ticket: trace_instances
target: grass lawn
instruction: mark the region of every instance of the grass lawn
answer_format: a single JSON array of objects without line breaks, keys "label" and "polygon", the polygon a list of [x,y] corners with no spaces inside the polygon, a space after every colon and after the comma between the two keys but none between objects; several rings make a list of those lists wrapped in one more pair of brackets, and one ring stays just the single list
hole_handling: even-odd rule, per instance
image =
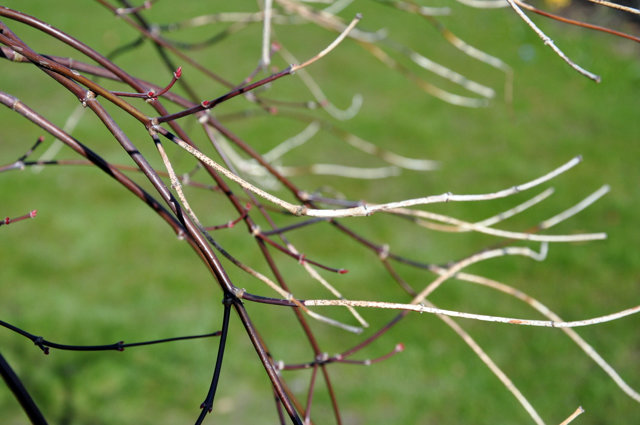
[{"label": "grass lawn", "polygon": [[[637,212],[640,208],[640,47],[631,41],[533,18],[574,61],[603,77],[598,85],[572,71],[509,9],[477,10],[451,3],[452,15],[440,19],[456,35],[508,64],[514,72],[513,101],[505,101],[505,74],[454,49],[428,21],[372,1],[356,1],[340,14],[347,20],[358,11],[365,15],[358,28],[369,30],[386,28],[393,39],[497,91],[487,108],[454,107],[425,93],[401,74],[390,70],[350,39],[308,69],[332,102],[346,108],[355,92],[363,94],[363,109],[350,121],[337,121],[318,111],[313,114],[382,148],[409,157],[439,160],[438,171],[410,171],[380,180],[356,180],[333,176],[301,176],[292,178],[302,189],[377,203],[448,192],[459,194],[491,192],[529,181],[581,154],[584,162],[543,187],[500,201],[435,205],[427,210],[477,222],[515,205],[552,185],[556,192],[542,204],[496,227],[522,231],[574,204],[607,183],[612,189],[604,198],[547,234],[607,232],[607,240],[586,243],[552,244],[545,262],[509,256],[473,265],[468,271],[510,284],[541,301],[567,321],[595,317],[637,305],[640,298],[640,235]],[[93,166],[52,166],[0,174],[0,215],[15,217],[37,208],[37,219],[0,227],[0,319],[50,340],[70,344],[98,344],[140,341],[219,330],[221,321],[221,290],[197,255],[143,204]],[[127,349],[123,352],[80,353],[54,350],[47,356],[20,335],[0,328],[0,351],[15,369],[52,424],[192,423],[210,383],[218,342],[215,338]],[[406,350],[384,362],[366,367],[346,364],[329,366],[345,424],[478,424],[531,423],[531,418],[463,341],[435,316],[414,314],[355,357],[359,359],[380,357],[402,341]],[[509,376],[547,423],[559,423],[580,405],[586,410],[576,424],[630,424],[640,415],[640,405],[625,395],[591,359],[557,329],[533,328],[460,320],[461,324]],[[373,254],[325,223],[290,234],[291,241],[311,259],[350,270],[346,276],[320,272],[349,299],[408,300]],[[277,419],[268,380],[238,319],[234,315],[213,416],[204,423],[274,423]],[[380,214],[342,221],[378,244],[388,243],[393,252],[423,263],[441,263],[461,259],[501,240],[487,235],[433,232],[396,217]],[[95,2],[5,0],[4,5],[41,18],[105,54],[136,38],[136,32]],[[79,102],[33,66],[1,61],[0,91],[12,94],[62,128]],[[286,111],[269,116],[239,97],[215,109],[223,122],[262,154],[305,128],[306,124],[286,116]],[[577,330],[635,389],[640,388],[640,317],[633,317]],[[236,84],[254,69],[260,56],[261,26],[254,23],[208,49],[192,52],[193,58]],[[453,279],[428,298],[441,308],[478,313],[541,319],[534,310],[510,296]],[[312,360],[313,354],[289,310],[248,303],[247,308],[275,359],[295,364]],[[386,164],[345,144],[329,131],[320,131],[313,139],[284,158],[283,165],[322,163],[375,167]],[[8,108],[0,108],[0,167],[15,160],[45,133]],[[152,22],[169,23],[207,12],[256,10],[255,2],[159,2],[146,14]],[[280,25],[275,28],[278,40],[302,61],[325,47],[336,34],[310,25]],[[324,351],[333,354],[352,346],[394,317],[390,311],[360,310],[372,326],[360,337],[313,321],[311,325]],[[72,134],[113,163],[133,164],[88,109]],[[161,85],[171,78],[149,43],[114,61],[129,73]],[[260,272],[270,273],[244,225],[213,233],[221,244]],[[221,195],[189,187],[186,193],[208,225],[227,222],[234,214]],[[296,297],[328,297],[291,257],[272,251]],[[14,32],[41,53],[79,58],[75,52],[25,26],[3,19]],[[163,165],[143,127],[112,107],[108,109],[155,168]],[[311,97],[295,74],[272,83],[265,97],[306,102]],[[227,90],[184,63],[183,77],[194,83],[203,99],[215,98]],[[5,424],[26,424],[26,418],[9,389],[0,388],[0,416]],[[325,384],[319,383],[311,415],[316,424],[334,423]],[[277,296],[262,284],[224,261],[233,283],[259,295]],[[205,40],[229,25],[217,24],[170,35],[178,41]],[[435,277],[426,272],[398,264],[402,277],[419,291]],[[283,372],[298,399],[305,400],[311,372]],[[460,94],[468,93],[436,76],[407,64],[426,81]],[[599,13],[585,17],[638,34],[638,27]],[[168,146],[179,173],[190,171],[195,161]],[[195,119],[187,118],[181,123],[206,144]],[[233,119],[233,114],[246,109],[258,114],[251,119]],[[317,311],[353,322],[342,310]],[[56,158],[78,158],[65,147]],[[49,135],[35,157],[53,143]],[[281,70],[288,63],[278,57],[273,64]],[[130,174],[140,184],[150,187],[140,175]],[[277,217],[279,224],[294,222],[288,217]],[[518,243],[538,250],[540,244]]]}]

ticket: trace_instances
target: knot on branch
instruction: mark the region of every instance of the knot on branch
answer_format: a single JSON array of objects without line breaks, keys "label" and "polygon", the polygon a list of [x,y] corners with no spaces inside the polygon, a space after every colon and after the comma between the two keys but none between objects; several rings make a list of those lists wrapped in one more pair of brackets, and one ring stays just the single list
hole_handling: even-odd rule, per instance
[{"label": "knot on branch", "polygon": [[320,365],[324,364],[328,362],[330,357],[329,357],[328,353],[324,352],[319,354],[318,354],[315,359],[315,363],[319,365]]},{"label": "knot on branch", "polygon": [[42,336],[38,336],[33,340],[34,344],[40,348],[46,356],[47,355],[49,354],[49,346],[48,348],[45,344],[44,338]]},{"label": "knot on branch", "polygon": [[389,257],[390,248],[388,244],[384,244],[378,251],[379,260],[384,261]]}]

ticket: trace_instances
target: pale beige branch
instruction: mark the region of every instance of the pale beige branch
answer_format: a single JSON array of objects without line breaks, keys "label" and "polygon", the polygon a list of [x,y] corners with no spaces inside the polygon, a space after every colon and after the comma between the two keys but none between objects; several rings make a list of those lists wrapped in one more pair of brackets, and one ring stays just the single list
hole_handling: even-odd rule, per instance
[{"label": "pale beige branch", "polygon": [[355,27],[362,17],[362,14],[357,14],[347,27],[341,32],[335,40],[324,49],[316,55],[301,64],[291,64],[291,73],[295,73],[297,71],[310,65],[319,60],[325,56],[338,46],[347,36],[351,30]]},{"label": "pale beige branch", "polygon": [[[448,216],[427,211],[399,208],[388,212],[402,215],[421,218],[448,224],[453,227],[446,228],[438,227],[429,222],[420,219],[416,219],[417,224],[431,229],[445,231],[472,231],[505,238],[519,240],[526,240],[542,242],[573,242],[606,239],[606,233],[575,234],[569,235],[544,235],[527,232],[516,232],[497,229],[476,223],[471,223]],[[541,230],[545,230],[565,220],[583,210],[603,196],[609,191],[609,186],[605,185],[595,192],[574,206],[551,218],[544,221],[536,227]],[[509,210],[507,215],[512,214],[513,210]],[[538,200],[534,198],[531,200]]]},{"label": "pale beige branch", "polygon": [[[532,405],[511,380],[496,364],[493,360],[480,346],[455,320],[448,316],[438,315],[449,327],[453,329],[474,352],[479,358],[502,383],[507,389],[518,401],[532,418],[537,425],[544,425],[544,422]],[[435,309],[435,306],[425,299],[424,304]]]},{"label": "pale beige branch", "polygon": [[[86,108],[84,105],[80,104],[74,110],[67,119],[63,127],[63,131],[68,134],[72,133],[79,123],[83,115]],[[55,138],[52,143],[37,160],[39,162],[44,162],[54,159],[64,144],[59,140]],[[37,165],[32,168],[32,172],[37,173],[41,172],[45,166],[42,165]]]},{"label": "pale beige branch", "polygon": [[356,207],[340,209],[315,209],[302,205],[296,205],[283,200],[263,190],[248,182],[219,164],[192,146],[177,138],[174,141],[181,147],[203,162],[209,165],[228,178],[257,195],[295,215],[303,215],[313,217],[348,217],[367,216],[377,212],[413,206],[454,201],[459,202],[481,201],[502,198],[524,191],[543,183],[570,169],[581,161],[581,157],[576,157],[554,170],[538,178],[526,183],[492,193],[464,195],[448,193],[382,204],[363,204]]},{"label": "pale beige branch", "polygon": [[[349,325],[311,311],[298,300],[290,293],[286,291],[270,279],[247,265],[238,261],[232,256],[210,236],[191,207],[182,189],[182,186],[164,149],[161,143],[155,143],[167,171],[170,177],[171,185],[176,192],[184,209],[187,213],[189,217],[211,244],[228,259],[235,265],[244,271],[258,279],[275,291],[281,296],[295,304],[311,317],[317,320],[342,329],[355,333],[362,333],[362,328]],[[149,133],[154,134],[153,128]]]},{"label": "pale beige branch", "polygon": [[620,10],[633,14],[638,15],[640,15],[640,11],[639,9],[630,7],[625,5],[607,1],[605,0],[587,0],[593,3]]},{"label": "pale beige branch", "polygon": [[[332,14],[330,15],[335,15],[339,13],[347,7],[352,3],[353,3],[353,0],[337,0],[332,2],[332,4],[331,4],[322,10],[325,13]],[[331,1],[327,2],[331,3]]]},{"label": "pale beige branch", "polygon": [[640,305],[611,314],[588,319],[566,322],[562,321],[526,319],[470,313],[452,310],[433,308],[423,305],[397,303],[376,301],[356,300],[328,300],[321,299],[317,300],[303,300],[304,306],[346,306],[413,311],[421,313],[439,314],[447,316],[483,321],[535,327],[564,328],[569,328],[589,326],[614,321],[640,312]]},{"label": "pale beige branch", "polygon": [[584,410],[580,405],[570,416],[561,423],[559,424],[562,425],[567,425],[571,423],[576,418],[581,414],[584,413]]},{"label": "pale beige branch", "polygon": [[542,222],[539,226],[542,229],[547,229],[571,217],[579,212],[583,210],[592,204],[610,191],[610,187],[607,185],[603,185],[602,187],[592,194],[577,204],[555,216],[548,219]]},{"label": "pale beige branch", "polygon": [[[361,95],[357,93],[353,95],[351,105],[343,110],[335,106],[327,97],[319,86],[306,69],[299,69],[297,75],[309,90],[320,106],[322,108],[333,117],[340,120],[347,120],[353,118],[359,111],[363,103],[363,99]],[[289,63],[297,63],[298,61],[296,57],[290,52],[286,48],[282,47],[278,53]]]},{"label": "pale beige branch", "polygon": [[492,8],[505,8],[509,6],[506,0],[456,0],[460,3],[467,6],[475,8],[491,9]]},{"label": "pale beige branch", "polygon": [[[546,317],[557,322],[562,322],[562,318],[552,311],[538,300],[523,292],[513,287],[497,281],[488,278],[467,273],[462,272],[455,275],[457,279],[485,286],[512,296],[527,304]],[[562,331],[568,335],[576,344],[581,349],[606,373],[619,388],[635,401],[640,403],[640,393],[630,387],[610,364],[588,343],[572,328],[562,328]],[[441,269],[437,272],[446,272],[446,269]]]},{"label": "pale beige branch", "polygon": [[370,168],[347,166],[335,164],[328,164],[317,163],[307,166],[277,166],[275,167],[282,175],[287,176],[308,175],[306,174],[317,175],[327,175],[338,176],[348,178],[368,180],[366,179],[382,179],[394,176],[398,176],[400,172],[399,168],[395,166],[377,167]]},{"label": "pale beige branch", "polygon": [[596,82],[600,82],[601,77],[581,67],[574,62],[561,50],[555,45],[554,41],[541,30],[522,10],[520,6],[527,8],[531,7],[520,0],[506,0],[511,7],[532,30],[540,37],[544,44],[548,46],[562,59],[571,67],[579,73]]},{"label": "pale beige branch", "polygon": [[263,155],[264,160],[270,163],[274,162],[293,149],[302,145],[315,136],[320,129],[319,122],[313,121],[299,133],[282,142],[272,149],[264,154]]},{"label": "pale beige branch", "polygon": [[553,194],[554,190],[552,186],[534,197],[510,209],[493,216],[481,221],[474,223],[479,225],[488,227],[498,223],[514,216],[524,211],[541,202]]},{"label": "pale beige branch", "polygon": [[[323,286],[337,298],[340,299],[344,299],[344,296],[332,285],[325,279],[307,262],[303,262],[301,263],[310,276],[317,281]],[[347,306],[347,308],[352,315],[364,328],[369,327],[369,325],[355,309],[351,306]],[[297,250],[291,243],[287,243],[288,249],[295,254],[300,254]]]},{"label": "pale beige branch", "polygon": [[381,148],[353,134],[348,134],[344,139],[347,143],[363,152],[376,156],[392,165],[405,169],[419,171],[436,170],[439,166],[439,162],[434,160],[409,158]]},{"label": "pale beige branch", "polygon": [[264,5],[263,27],[262,40],[262,52],[261,63],[260,65],[266,69],[270,63],[271,29],[272,10],[272,6],[273,0],[265,0]]}]

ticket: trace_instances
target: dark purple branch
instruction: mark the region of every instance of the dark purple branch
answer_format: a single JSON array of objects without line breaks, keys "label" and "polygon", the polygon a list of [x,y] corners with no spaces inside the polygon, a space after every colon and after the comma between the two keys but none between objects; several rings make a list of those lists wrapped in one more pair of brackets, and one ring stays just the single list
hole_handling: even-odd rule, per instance
[{"label": "dark purple branch", "polygon": [[184,234],[184,229],[177,222],[173,216],[163,207],[147,192],[116,168],[106,161],[99,155],[48,121],[14,97],[1,91],[0,93],[0,103],[14,110],[28,119],[64,143],[76,152],[86,158],[103,171],[116,180],[158,213],[174,230],[177,234]]},{"label": "dark purple branch", "polygon": [[330,267],[322,264],[316,261],[307,258],[305,254],[297,254],[293,252],[287,248],[273,241],[269,238],[260,232],[256,232],[255,236],[266,242],[270,245],[289,256],[298,260],[301,264],[306,262],[317,266],[325,270],[330,271],[335,273],[344,274],[348,272],[348,270],[340,268],[340,269]]},{"label": "dark purple branch", "polygon": [[219,381],[223,358],[226,346],[226,342],[228,334],[231,305],[238,300],[226,293],[223,301],[224,309],[222,327],[214,371],[211,384],[207,395],[200,407],[202,410],[195,424],[200,425],[208,413],[211,413],[215,396]]},{"label": "dark purple branch", "polygon": [[[190,64],[214,80],[227,87],[233,87],[233,85],[189,57],[154,33],[141,15],[137,12],[132,15],[141,25],[136,24],[127,14],[119,18],[128,23],[145,37],[153,41],[154,45],[161,56],[167,65],[169,69],[175,69],[174,65],[167,54],[164,49],[166,49],[170,51],[186,62]],[[106,0],[95,0],[115,14],[117,8],[113,6]],[[193,100],[197,98],[194,93],[185,85],[184,80],[180,80],[183,86],[190,94]],[[123,4],[127,5],[130,3],[126,0],[119,0]]]},{"label": "dark purple branch", "polygon": [[47,422],[37,405],[28,392],[17,375],[2,355],[0,353],[0,372],[6,384],[19,402],[33,425],[47,425]]},{"label": "dark purple branch", "polygon": [[30,333],[7,322],[0,320],[0,326],[4,327],[26,337],[42,350],[44,354],[49,354],[49,348],[70,351],[124,351],[125,348],[132,347],[157,344],[176,341],[205,338],[209,337],[220,336],[221,332],[217,331],[212,333],[175,337],[146,341],[130,343],[125,343],[121,341],[112,344],[92,345],[73,345],[56,343]]},{"label": "dark purple branch", "polygon": [[311,410],[316,381],[316,378],[318,370],[318,363],[314,364],[310,380],[307,397],[306,408],[304,413],[304,417],[305,423],[309,423],[311,415]]},{"label": "dark purple branch", "polygon": [[395,346],[390,352],[376,358],[361,360],[355,360],[344,358],[343,355],[339,354],[332,356],[325,355],[317,358],[313,361],[305,363],[293,364],[286,364],[282,366],[282,370],[294,370],[307,369],[321,365],[335,363],[344,363],[358,365],[368,365],[384,361],[405,349],[404,344],[400,343]]},{"label": "dark purple branch", "polygon": [[256,332],[251,320],[244,306],[241,302],[235,302],[234,307],[239,316],[252,343],[262,362],[274,388],[275,393],[279,398],[293,423],[297,425],[303,425],[302,421],[286,392],[284,385],[279,376],[275,368],[272,360],[266,351],[265,346]]},{"label": "dark purple branch", "polygon": [[291,225],[282,227],[277,227],[271,230],[264,231],[260,232],[265,236],[280,235],[286,232],[297,229],[320,222],[325,222],[330,220],[326,218],[312,218],[307,220],[301,221]]},{"label": "dark purple branch", "polygon": [[291,65],[283,70],[270,76],[256,82],[232,90],[226,94],[209,101],[203,101],[198,105],[173,114],[166,115],[155,118],[154,122],[158,123],[168,122],[212,108],[221,103],[239,95],[246,93],[256,88],[267,84],[291,73]]}]

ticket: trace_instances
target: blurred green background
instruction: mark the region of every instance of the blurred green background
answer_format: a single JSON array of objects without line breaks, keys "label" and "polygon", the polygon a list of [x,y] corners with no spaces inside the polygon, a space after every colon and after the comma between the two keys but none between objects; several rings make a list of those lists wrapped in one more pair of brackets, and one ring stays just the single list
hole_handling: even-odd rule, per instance
[{"label": "blurred green background", "polygon": [[[354,93],[364,95],[363,110],[353,119],[336,125],[399,155],[440,160],[441,169],[431,172],[410,172],[376,182],[321,176],[296,177],[294,182],[310,191],[327,186],[348,198],[382,202],[445,192],[462,193],[490,192],[533,179],[581,153],[585,162],[552,182],[557,192],[542,204],[500,227],[523,230],[581,200],[606,182],[612,193],[556,229],[553,233],[608,232],[607,241],[553,245],[544,264],[521,258],[503,258],[476,265],[469,270],[512,285],[536,297],[568,321],[597,316],[636,305],[640,296],[640,236],[637,213],[640,208],[640,50],[634,42],[534,18],[574,61],[603,77],[598,85],[569,70],[510,10],[478,10],[443,2],[453,13],[441,21],[462,39],[510,64],[515,74],[513,103],[504,102],[504,74],[453,49],[426,20],[370,1],[357,1],[341,14],[346,19],[362,11],[361,29],[386,28],[392,38],[498,91],[488,108],[468,109],[450,106],[422,92],[401,75],[385,67],[351,40],[308,69],[335,105],[347,107]],[[146,207],[99,171],[89,167],[48,167],[36,174],[30,170],[0,174],[0,215],[13,217],[37,208],[37,219],[0,228],[0,319],[57,342],[79,344],[130,342],[218,330],[221,322],[220,290],[192,250]],[[195,420],[211,379],[218,341],[213,338],[101,353],[53,352],[46,357],[25,338],[0,329],[0,350],[18,373],[52,424],[189,423]],[[531,419],[468,347],[435,316],[411,315],[399,326],[355,357],[378,357],[403,341],[405,352],[374,366],[333,365],[329,368],[346,424],[460,424],[531,423]],[[586,411],[576,424],[630,424],[638,419],[640,408],[560,331],[459,321],[515,383],[548,423],[559,423],[580,404]],[[272,423],[277,420],[268,381],[238,320],[234,320],[213,415],[206,423]],[[325,225],[290,234],[292,242],[311,258],[351,271],[345,276],[324,275],[350,299],[406,300],[374,255]],[[343,220],[378,243],[388,243],[393,251],[423,262],[439,263],[459,259],[498,241],[488,236],[433,233],[391,216]],[[136,38],[135,31],[95,2],[4,1],[4,5],[35,15],[105,54]],[[78,102],[32,66],[2,61],[0,87],[62,127]],[[578,330],[634,388],[640,388],[640,318],[631,318]],[[257,23],[192,56],[232,82],[240,82],[259,63],[261,26]],[[479,313],[538,318],[536,313],[515,299],[463,282],[449,281],[430,298],[439,307]],[[312,360],[312,355],[289,311],[249,304],[248,309],[276,359],[294,363]],[[325,131],[283,160],[286,165],[328,162],[380,167],[380,161],[357,152]],[[303,129],[306,124],[275,115],[228,122],[229,127],[262,153]],[[0,165],[8,164],[24,153],[43,132],[10,109],[0,108]],[[206,13],[256,10],[255,2],[159,2],[146,15],[152,22],[167,23]],[[334,34],[312,25],[276,26],[277,39],[303,61],[332,41]],[[115,61],[128,72],[162,85],[171,77],[147,43]],[[111,161],[131,164],[94,117],[86,112],[73,135]],[[436,205],[431,210],[478,221],[527,199],[533,192],[497,202]],[[226,248],[260,271],[267,271],[243,225],[214,234]],[[227,222],[233,214],[219,195],[188,189],[207,225]],[[296,296],[325,296],[290,258],[274,253]],[[363,338],[313,322],[322,348],[330,353],[340,352]],[[22,38],[41,53],[80,56],[25,26],[4,20]],[[158,167],[162,166],[143,129],[131,119],[110,109],[143,153]],[[268,97],[308,101],[310,97],[294,75],[272,83]],[[579,16],[638,34],[638,28],[613,12],[579,9]],[[25,424],[26,418],[9,390],[0,389],[2,424]],[[222,95],[226,90],[184,64],[184,78],[196,84],[203,99]],[[333,423],[326,391],[320,383],[312,413],[315,423]],[[204,40],[228,25],[218,24],[170,35],[181,40]],[[272,296],[261,284],[228,267],[235,284],[255,293]],[[285,375],[292,389],[304,400],[310,371]],[[405,279],[419,289],[433,278],[425,272],[397,266]],[[361,311],[374,330],[395,315],[391,312]],[[241,98],[219,107],[218,115],[254,108]],[[169,147],[180,173],[190,169],[194,161]],[[416,70],[427,81],[464,93],[428,73]],[[195,120],[185,119],[184,125],[202,139]],[[322,311],[349,320],[341,310]],[[68,148],[59,158],[75,158]]]}]

